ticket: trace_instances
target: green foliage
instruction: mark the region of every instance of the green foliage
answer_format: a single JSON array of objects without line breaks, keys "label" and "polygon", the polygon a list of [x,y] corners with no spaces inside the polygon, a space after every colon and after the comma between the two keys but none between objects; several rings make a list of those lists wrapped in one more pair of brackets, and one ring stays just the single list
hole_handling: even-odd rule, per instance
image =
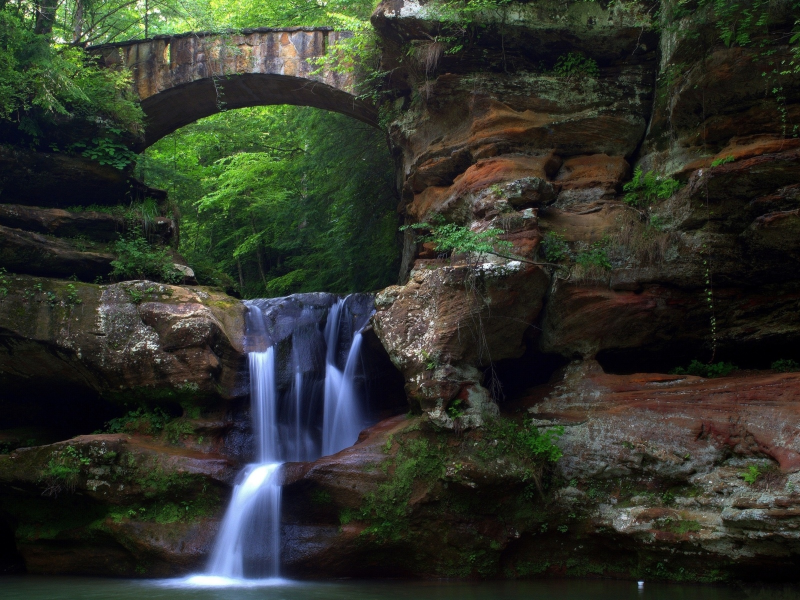
[{"label": "green foliage", "polygon": [[701,524],[695,520],[673,519],[668,517],[659,522],[659,529],[680,535],[698,532],[702,530]]},{"label": "green foliage", "polygon": [[447,223],[440,219],[431,224],[426,222],[403,226],[400,230],[415,229],[429,230],[428,234],[421,237],[420,241],[434,243],[436,251],[443,253],[462,253],[474,255],[479,261],[482,256],[487,254],[505,256],[497,252],[510,250],[513,244],[498,237],[505,233],[502,229],[491,228],[481,232],[474,232],[467,228],[453,223]]},{"label": "green foliage", "polygon": [[566,241],[564,235],[554,232],[546,232],[543,238],[542,247],[546,258],[549,262],[556,263],[569,257],[569,246]]},{"label": "green foliage", "polygon": [[735,158],[731,155],[726,156],[726,157],[713,160],[711,164],[711,168],[712,168],[733,162],[735,161]]},{"label": "green foliage", "polygon": [[62,450],[53,452],[39,479],[48,485],[44,495],[56,495],[65,489],[71,492],[75,489],[82,467],[90,464],[90,459],[84,456],[73,446],[67,446]]},{"label": "green foliage", "polygon": [[181,254],[187,258],[201,284],[219,286],[250,298],[309,291],[349,292],[379,289],[395,281],[400,260],[397,239],[396,193],[393,164],[382,132],[344,116],[304,107],[272,106],[224,112],[183,128],[149,148],[139,164],[139,173],[152,185],[167,189],[181,212]]},{"label": "green foliage", "polygon": [[64,300],[67,306],[75,306],[82,303],[82,299],[80,298],[78,294],[74,284],[67,284],[66,289],[65,300]]},{"label": "green foliage", "polygon": [[135,410],[129,412],[125,415],[111,420],[106,423],[104,429],[104,433],[137,433],[151,435],[156,435],[163,431],[167,424],[171,421],[171,417],[161,409],[157,407],[151,410],[140,407]]},{"label": "green foliage", "polygon": [[375,492],[366,495],[364,504],[358,512],[343,514],[344,520],[360,519],[369,523],[363,534],[373,535],[382,540],[393,540],[401,538],[404,531],[403,523],[409,511],[408,504],[415,481],[429,486],[436,480],[444,475],[445,468],[442,458],[443,449],[432,445],[426,439],[413,439],[399,443],[399,448],[393,459],[394,470],[387,482],[380,484]]},{"label": "green foliage", "polygon": [[195,430],[191,423],[187,419],[181,418],[177,418],[169,421],[164,427],[164,436],[171,444],[178,444],[182,441],[186,440],[188,436],[194,434]]},{"label": "green foliage", "polygon": [[7,270],[3,267],[0,267],[0,299],[1,299],[7,296],[9,292],[10,281]]},{"label": "green foliage", "polygon": [[86,126],[106,132],[101,138],[112,138],[116,131],[138,136],[142,123],[142,112],[132,93],[130,73],[101,68],[88,59],[82,48],[52,43],[52,35],[37,33],[35,29],[35,12],[26,10],[33,5],[3,3],[0,7],[0,132],[7,131],[8,138],[38,144],[57,124],[83,122]]},{"label": "green foliage", "polygon": [[749,485],[754,485],[762,473],[758,466],[752,464],[748,466],[746,471],[738,474]]},{"label": "green foliage", "polygon": [[569,78],[576,76],[586,76],[596,78],[600,75],[599,68],[595,60],[587,57],[579,52],[573,51],[558,58],[554,66],[553,71],[557,76]]},{"label": "green foliage", "polygon": [[555,443],[564,433],[563,425],[541,431],[529,418],[520,424],[506,418],[496,418],[486,423],[485,428],[487,439],[497,440],[499,444],[485,447],[483,451],[487,458],[494,458],[495,451],[499,456],[512,456],[524,461],[530,461],[535,464],[542,460],[548,462],[556,462],[563,454],[561,450]]},{"label": "green foliage", "polygon": [[464,414],[464,401],[457,398],[451,401],[446,410],[447,415],[452,419],[456,419],[460,417]]},{"label": "green foliage", "polygon": [[311,496],[311,500],[313,504],[322,505],[329,505],[333,503],[333,499],[330,493],[326,490],[321,490],[317,489],[312,491]]},{"label": "green foliage", "polygon": [[179,283],[183,281],[183,273],[175,268],[173,261],[166,249],[152,246],[138,231],[114,243],[114,250],[117,258],[111,262],[112,269],[111,276],[118,280],[147,279],[169,283]]},{"label": "green foliage", "polygon": [[780,372],[795,372],[800,371],[800,363],[794,360],[790,359],[780,359],[773,362],[770,369]]},{"label": "green foliage", "polygon": [[637,167],[634,171],[634,175],[631,181],[627,183],[622,187],[625,192],[624,201],[632,206],[639,207],[646,206],[660,199],[666,199],[673,195],[680,187],[680,183],[674,179],[668,178],[664,178],[657,176],[651,171],[643,173],[641,167]]},{"label": "green foliage", "polygon": [[726,46],[747,46],[753,43],[753,37],[768,33],[768,25],[770,0],[698,0],[694,3],[681,0],[671,6],[670,11],[666,15],[668,22],[675,23],[689,15],[695,18],[699,15],[705,16],[708,22],[716,26],[719,41]]},{"label": "green foliage", "polygon": [[577,254],[575,259],[576,263],[582,267],[587,268],[595,267],[609,271],[612,267],[607,250],[602,242],[595,242],[589,249],[581,251]]},{"label": "green foliage", "polygon": [[[95,137],[88,143],[80,141],[73,144],[68,148],[71,150],[81,150],[81,154],[85,157],[96,161],[102,165],[109,165],[121,170],[136,162],[138,155],[132,151],[123,143],[113,137],[109,136],[107,137]],[[122,132],[118,129],[114,129],[109,133],[118,135]]]},{"label": "green foliage", "polygon": [[738,368],[733,363],[720,362],[708,364],[696,360],[692,360],[689,366],[685,368],[679,367],[673,370],[671,373],[681,375],[692,375],[707,378],[714,378],[722,376],[726,376]]}]

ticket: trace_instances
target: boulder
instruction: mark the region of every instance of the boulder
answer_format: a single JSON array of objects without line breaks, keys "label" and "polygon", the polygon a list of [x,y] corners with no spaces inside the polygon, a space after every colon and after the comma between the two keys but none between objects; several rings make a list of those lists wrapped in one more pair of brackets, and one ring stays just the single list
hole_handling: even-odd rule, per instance
[{"label": "boulder", "polygon": [[[0,301],[0,376],[7,391],[0,406],[5,427],[33,424],[39,419],[50,421],[61,412],[51,390],[60,389],[96,406],[133,402],[150,406],[208,406],[246,394],[247,382],[243,348],[244,308],[240,301],[210,290],[137,281],[108,285],[95,285],[21,276],[7,276],[8,293]],[[102,424],[103,410],[97,408],[81,413],[89,421]],[[25,410],[18,408],[22,397],[25,401]]]},{"label": "boulder", "polygon": [[199,569],[209,551],[217,528],[216,516],[222,508],[237,470],[236,466],[221,455],[180,448],[140,435],[105,434],[78,437],[52,445],[18,449],[0,457],[0,513],[13,524],[16,548],[28,573],[134,576],[173,576]]},{"label": "boulder", "polygon": [[[538,316],[549,281],[547,273],[540,268],[517,261],[474,265],[446,266],[440,261],[418,261],[407,285],[388,288],[376,296],[376,312],[372,320],[375,331],[393,363],[405,375],[408,398],[442,427],[479,426],[484,412],[494,413],[497,409],[483,383],[483,373],[477,368],[488,366],[491,362],[523,354],[524,324],[532,324]],[[464,408],[456,423],[452,416],[462,411],[446,411],[452,402]]]}]

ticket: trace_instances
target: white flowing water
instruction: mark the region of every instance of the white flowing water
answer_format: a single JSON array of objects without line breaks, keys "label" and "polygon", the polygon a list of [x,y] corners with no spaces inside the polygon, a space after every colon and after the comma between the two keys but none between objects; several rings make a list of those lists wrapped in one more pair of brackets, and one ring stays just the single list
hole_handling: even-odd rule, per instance
[{"label": "white flowing water", "polygon": [[[324,332],[319,330],[320,307],[307,307],[286,316],[267,301],[248,302],[247,332],[252,424],[257,462],[246,467],[237,480],[230,504],[222,521],[206,573],[189,579],[201,585],[234,583],[252,576],[274,578],[280,575],[281,529],[281,466],[283,461],[305,461],[335,453],[355,443],[366,422],[358,380],[361,363],[361,329],[365,321],[363,313],[359,327],[345,299],[339,299],[329,308]],[[290,364],[279,365],[277,343],[291,342]],[[315,365],[322,363],[314,357],[324,351],[324,374]],[[344,351],[348,353],[342,369],[338,368]],[[322,390],[322,407],[317,401]]]},{"label": "white flowing water", "polygon": [[362,336],[359,331],[353,338],[344,371],[340,371],[334,364],[328,363],[326,370],[322,448],[322,455],[331,455],[354,444],[357,440],[363,425],[364,418],[360,400],[358,396],[355,384],[356,371],[360,360],[360,353]]},{"label": "white flowing water", "polygon": [[245,563],[246,555],[252,543],[252,532],[251,525],[255,522],[267,525],[267,531],[259,531],[259,537],[266,542],[263,547],[267,555],[264,567],[265,575],[272,577],[279,575],[280,545],[280,512],[281,490],[279,478],[280,462],[260,465],[249,465],[242,474],[243,480],[235,486],[231,502],[220,526],[220,530],[209,565],[208,574],[217,577],[232,580],[244,579],[245,575]]}]

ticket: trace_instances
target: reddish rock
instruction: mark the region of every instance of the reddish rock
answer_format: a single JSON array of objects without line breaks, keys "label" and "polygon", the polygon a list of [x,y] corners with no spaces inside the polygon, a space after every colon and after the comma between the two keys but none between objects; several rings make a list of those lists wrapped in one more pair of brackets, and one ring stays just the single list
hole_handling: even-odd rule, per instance
[{"label": "reddish rock", "polygon": [[565,160],[556,177],[560,190],[558,200],[559,206],[568,205],[576,202],[583,203],[612,198],[622,189],[622,183],[628,178],[630,171],[630,166],[623,156],[594,155],[573,157]]}]

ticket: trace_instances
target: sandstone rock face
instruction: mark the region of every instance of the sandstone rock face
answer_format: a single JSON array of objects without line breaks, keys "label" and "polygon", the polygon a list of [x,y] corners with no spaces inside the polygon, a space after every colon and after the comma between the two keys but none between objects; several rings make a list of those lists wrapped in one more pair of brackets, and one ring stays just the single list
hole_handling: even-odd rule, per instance
[{"label": "sandstone rock face", "polygon": [[3,396],[2,412],[7,425],[35,424],[59,403],[49,391],[60,388],[84,399],[102,398],[104,403],[142,402],[146,405],[180,405],[204,406],[246,394],[246,369],[243,364],[243,307],[240,302],[219,293],[196,288],[184,288],[141,281],[103,286],[18,276],[7,279],[9,292],[0,301],[0,337],[3,341],[0,362],[3,384],[8,393]]},{"label": "sandstone rock face", "polygon": [[[485,263],[477,267],[447,267],[432,261],[419,261],[408,284],[386,289],[376,297],[377,312],[373,317],[375,331],[395,365],[406,378],[406,390],[411,402],[426,412],[434,422],[444,427],[480,425],[484,412],[494,413],[497,409],[483,383],[483,376],[478,368],[500,359],[518,356],[523,352],[521,323],[532,323],[539,314],[549,278],[539,267],[529,267],[517,261],[506,264]],[[457,399],[459,410],[446,410]]]},{"label": "sandstone rock face", "polygon": [[[100,252],[82,251],[76,248],[76,244],[17,229],[13,229],[0,225],[0,257],[5,267],[15,273],[19,273],[66,278],[74,276],[84,281],[91,281],[97,278],[101,279],[108,276],[112,270],[111,261],[115,260],[115,255],[109,252]],[[107,250],[102,246],[99,250]]]},{"label": "sandstone rock face", "polygon": [[[77,212],[58,209],[39,208],[12,204],[0,204],[0,226],[36,233],[51,235],[63,238],[80,238],[100,242],[112,242],[118,240],[128,227],[126,220],[120,216],[94,211],[85,211]],[[150,225],[148,233],[157,238],[165,245],[169,244],[176,232],[176,225],[173,220],[157,216]]]},{"label": "sandstone rock face", "polygon": [[[510,341],[524,338],[542,353],[598,359],[611,370],[657,369],[666,371],[692,360],[730,359],[759,369],[784,356],[794,356],[800,328],[792,307],[798,300],[796,231],[797,221],[798,142],[787,129],[800,99],[797,76],[777,74],[775,65],[791,53],[780,37],[753,30],[753,44],[727,47],[720,41],[719,21],[710,7],[674,23],[672,6],[657,15],[634,3],[611,8],[583,3],[527,3],[486,11],[475,17],[485,26],[478,37],[459,39],[452,15],[433,3],[397,1],[381,3],[372,20],[388,44],[383,63],[390,68],[401,114],[391,126],[392,137],[403,153],[403,212],[408,223],[448,221],[478,232],[499,227],[517,256],[541,262],[560,262],[562,269],[543,266],[550,278],[539,319],[519,320],[516,332],[503,331]],[[636,168],[662,177],[673,176],[683,185],[669,197],[625,202],[624,187]],[[419,273],[423,261],[437,256],[432,244],[418,245],[406,231],[404,271]],[[555,65],[572,51],[595,63],[595,72],[564,72]],[[379,329],[390,354],[399,356],[403,327],[396,321]],[[453,57],[431,46],[431,37],[445,31],[464,42]],[[784,2],[769,9],[769,31],[790,27],[793,20]],[[414,285],[410,280],[406,294],[386,293],[404,305]],[[400,60],[400,48],[417,48],[410,56]],[[767,87],[781,84],[780,100]],[[423,302],[415,310],[421,315],[432,308]],[[465,302],[459,310],[466,319],[471,310]],[[768,57],[755,46],[769,44]],[[375,319],[392,313],[388,306]],[[439,62],[429,60],[436,49]]]},{"label": "sandstone rock face", "polygon": [[62,207],[97,204],[113,204],[128,191],[128,173],[107,165],[102,165],[86,158],[59,153],[39,153],[0,144],[0,202],[37,206]]},{"label": "sandstone rock face", "polygon": [[79,437],[53,445],[19,449],[0,457],[0,511],[21,523],[16,530],[16,547],[29,573],[137,576],[146,572],[158,576],[182,574],[200,567],[213,542],[217,523],[213,517],[220,510],[236,471],[228,460],[218,455],[180,448],[142,436],[105,434]]},{"label": "sandstone rock face", "polygon": [[[481,576],[584,575],[711,581],[747,577],[765,578],[790,574],[800,549],[794,527],[800,496],[797,492],[800,449],[796,400],[800,378],[798,374],[748,373],[712,380],[688,376],[641,374],[630,376],[607,375],[593,362],[571,364],[549,386],[541,386],[508,408],[529,416],[540,430],[560,425],[565,430],[558,443],[564,454],[547,477],[547,491],[526,488],[515,454],[505,447],[502,461],[488,460],[492,431],[468,433],[437,450],[436,477],[426,477],[420,469],[410,486],[406,512],[375,515],[364,509],[388,493],[402,494],[403,453],[422,440],[434,447],[436,436],[417,420],[397,416],[366,432],[355,447],[314,463],[287,467],[285,493],[289,503],[284,517],[288,571],[322,577],[334,574],[477,575]],[[419,470],[425,455],[417,453],[414,460]],[[391,526],[399,533],[390,537],[382,533]],[[756,473],[754,482],[748,484],[744,475]]]}]

